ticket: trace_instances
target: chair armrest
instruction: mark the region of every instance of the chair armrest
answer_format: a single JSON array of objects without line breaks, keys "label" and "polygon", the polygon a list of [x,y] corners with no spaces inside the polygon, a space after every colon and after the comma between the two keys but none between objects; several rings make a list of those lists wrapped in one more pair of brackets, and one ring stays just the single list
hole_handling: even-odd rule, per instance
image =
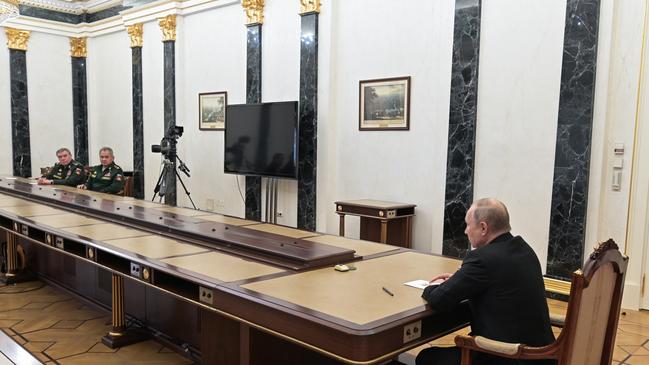
[{"label": "chair armrest", "polygon": [[550,313],[550,321],[552,326],[562,328],[565,326],[565,315],[554,313]]},{"label": "chair armrest", "polygon": [[470,336],[460,336],[455,337],[455,342],[458,347],[467,348],[477,351],[484,352],[488,352],[493,354],[504,355],[510,357],[514,356],[520,353],[520,351],[522,344],[518,343],[510,343],[493,340],[485,337],[479,336],[472,337]]},{"label": "chair armrest", "polygon": [[552,359],[557,359],[559,355],[560,344],[555,341],[551,344],[545,346],[537,347],[527,346],[526,344],[502,342],[479,336],[467,336],[459,335],[455,337],[455,344],[463,351],[463,358],[465,352],[468,356],[469,351],[476,351],[490,354],[505,358],[529,360]]}]

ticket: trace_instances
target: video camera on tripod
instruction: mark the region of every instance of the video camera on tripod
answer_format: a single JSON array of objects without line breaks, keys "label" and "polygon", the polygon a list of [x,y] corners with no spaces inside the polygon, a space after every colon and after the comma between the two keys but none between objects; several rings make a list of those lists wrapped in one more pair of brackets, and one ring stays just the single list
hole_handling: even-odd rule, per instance
[{"label": "video camera on tripod", "polygon": [[[177,141],[182,136],[184,129],[182,126],[175,126],[171,125],[168,129],[165,135],[161,140],[159,145],[153,144],[150,149],[154,153],[160,153],[164,157],[163,166],[161,172],[154,189],[154,195],[152,200],[155,200],[156,196],[165,197],[165,203],[170,204],[167,200],[167,181],[172,186],[171,191],[173,196],[170,205],[175,205],[176,200],[175,195],[175,177],[180,182],[194,209],[197,209],[192,199],[190,194],[180,176],[176,170],[176,168],[181,171],[188,177],[190,177],[190,170],[177,154]],[[180,163],[176,167],[176,160]]]},{"label": "video camera on tripod", "polygon": [[160,144],[155,144],[151,145],[151,151],[154,153],[161,153],[165,158],[165,163],[175,164],[177,158],[180,163],[177,168],[188,177],[190,177],[189,173],[190,171],[183,161],[178,158],[177,151],[177,144],[178,140],[182,135],[184,131],[184,127],[180,126],[170,126],[165,135],[161,140]]}]

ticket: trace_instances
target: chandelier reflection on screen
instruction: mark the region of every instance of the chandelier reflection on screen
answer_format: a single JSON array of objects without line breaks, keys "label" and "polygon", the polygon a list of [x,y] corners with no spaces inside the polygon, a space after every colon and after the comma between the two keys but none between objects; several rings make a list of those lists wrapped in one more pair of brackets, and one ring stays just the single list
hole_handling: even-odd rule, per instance
[{"label": "chandelier reflection on screen", "polygon": [[18,0],[0,0],[0,24],[2,24],[8,20],[15,18],[19,16]]}]

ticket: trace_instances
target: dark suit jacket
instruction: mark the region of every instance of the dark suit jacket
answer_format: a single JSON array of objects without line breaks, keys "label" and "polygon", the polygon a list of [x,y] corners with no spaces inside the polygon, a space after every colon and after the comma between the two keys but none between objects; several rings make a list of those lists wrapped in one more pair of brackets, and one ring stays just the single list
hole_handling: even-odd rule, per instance
[{"label": "dark suit jacket", "polygon": [[430,286],[425,289],[422,297],[428,301],[432,308],[438,311],[450,310],[466,299],[470,300],[472,315],[472,335],[478,335],[496,340],[514,343],[522,343],[533,346],[543,346],[553,342],[554,338],[549,319],[549,315],[540,263],[534,251],[520,236],[513,237],[509,232],[496,238],[489,244],[469,252],[458,271],[445,282],[438,286]]}]

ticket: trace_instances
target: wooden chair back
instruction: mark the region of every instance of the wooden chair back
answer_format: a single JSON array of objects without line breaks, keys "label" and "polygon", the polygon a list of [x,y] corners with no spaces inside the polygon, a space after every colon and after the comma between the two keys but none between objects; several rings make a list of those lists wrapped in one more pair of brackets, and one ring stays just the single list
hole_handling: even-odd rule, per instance
[{"label": "wooden chair back", "polygon": [[126,197],[132,197],[133,195],[133,176],[125,176],[124,185],[124,187],[122,191],[122,195]]},{"label": "wooden chair back", "polygon": [[609,239],[593,252],[585,263],[583,271],[578,270],[573,276],[565,327],[557,340],[561,345],[561,350],[559,354],[559,365],[578,365],[611,364],[623,291],[624,281],[628,259],[620,253],[614,241]]}]

